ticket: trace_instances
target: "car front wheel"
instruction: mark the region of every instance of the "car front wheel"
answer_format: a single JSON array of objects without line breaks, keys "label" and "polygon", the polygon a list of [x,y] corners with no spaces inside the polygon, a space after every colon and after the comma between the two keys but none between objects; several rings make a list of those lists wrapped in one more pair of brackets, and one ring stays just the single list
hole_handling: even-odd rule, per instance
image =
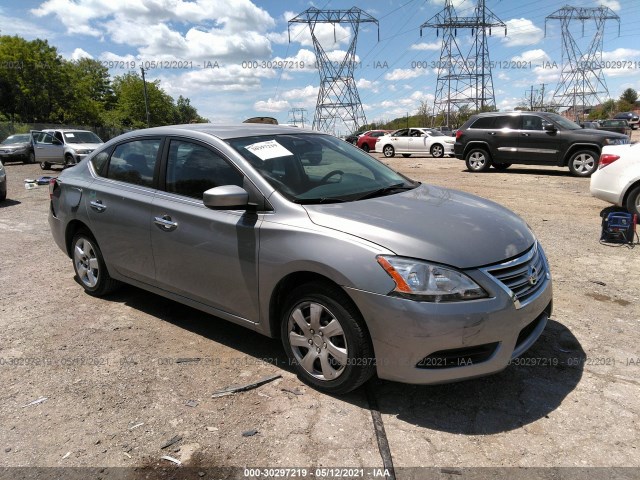
[{"label": "car front wheel", "polygon": [[88,233],[84,231],[81,231],[74,236],[72,243],[72,256],[74,269],[78,279],[85,291],[94,296],[102,296],[107,294],[114,290],[118,286],[119,282],[111,278],[108,272],[101,252],[95,239]]},{"label": "car front wheel", "polygon": [[43,170],[49,170],[51,168],[51,164],[43,161],[43,162],[40,163],[40,168]]},{"label": "car front wheel", "polygon": [[368,153],[370,150],[370,148],[368,144],[363,144],[362,149],[366,152]]},{"label": "car front wheel", "polygon": [[598,168],[598,154],[591,150],[581,150],[574,153],[571,157],[568,163],[569,169],[573,175],[581,177],[588,177]]},{"label": "car front wheel", "polygon": [[627,197],[625,204],[626,209],[632,214],[640,215],[640,186],[636,186],[635,188],[630,191]]},{"label": "car front wheel", "polygon": [[472,172],[485,172],[490,168],[491,164],[491,159],[489,154],[486,150],[479,148],[474,148],[467,153],[465,161],[468,170]]},{"label": "car front wheel", "polygon": [[395,155],[395,151],[393,146],[391,145],[385,145],[383,148],[383,155],[388,158],[392,157]]},{"label": "car front wheel", "polygon": [[346,294],[337,287],[317,282],[298,286],[290,295],[283,310],[284,314],[281,323],[281,335],[284,348],[299,377],[306,383],[319,390],[334,394],[342,394],[352,391],[368,380],[374,373],[375,363],[369,334],[359,313]]},{"label": "car front wheel", "polygon": [[436,158],[440,158],[444,156],[444,149],[442,145],[438,144],[434,144],[431,148],[430,151],[431,155]]}]

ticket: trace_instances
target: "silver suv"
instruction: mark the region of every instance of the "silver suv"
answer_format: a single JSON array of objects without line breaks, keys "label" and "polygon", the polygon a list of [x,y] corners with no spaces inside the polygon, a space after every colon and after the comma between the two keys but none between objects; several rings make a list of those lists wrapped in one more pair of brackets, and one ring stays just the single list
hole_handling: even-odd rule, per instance
[{"label": "silver suv", "polygon": [[98,147],[104,143],[95,133],[86,130],[66,129],[47,129],[40,131],[33,130],[31,133],[34,149],[35,160],[40,163],[40,167],[44,170],[50,168],[52,164],[60,164],[66,166],[75,165]]},{"label": "silver suv", "polygon": [[528,225],[514,213],[494,203],[466,193],[420,184],[394,171],[370,155],[336,137],[307,130],[271,125],[227,126],[196,124],[135,131],[111,140],[74,168],[67,169],[50,184],[50,227],[56,243],[70,257],[79,282],[90,295],[106,295],[122,281],[191,306],[272,337],[280,337],[291,364],[305,382],[327,392],[346,393],[377,373],[380,378],[418,384],[437,383],[481,376],[502,370],[532,345],[544,329],[552,310],[552,282],[545,254]]}]

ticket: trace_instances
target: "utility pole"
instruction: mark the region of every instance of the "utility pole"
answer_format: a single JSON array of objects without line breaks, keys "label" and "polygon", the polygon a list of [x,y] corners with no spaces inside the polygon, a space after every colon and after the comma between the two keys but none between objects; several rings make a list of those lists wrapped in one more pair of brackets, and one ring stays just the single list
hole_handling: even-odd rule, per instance
[{"label": "utility pole", "polygon": [[[331,132],[335,127],[336,120],[339,119],[346,124],[351,124],[352,131],[358,131],[360,127],[366,123],[366,118],[353,76],[356,65],[356,46],[360,24],[373,22],[378,28],[378,41],[379,39],[379,25],[376,19],[362,10],[356,7],[346,10],[321,10],[312,7],[288,21],[289,37],[290,42],[290,26],[294,23],[306,23],[310,30],[316,56],[316,61],[320,76],[320,86],[313,123],[313,129],[327,132]],[[316,26],[323,23],[333,24],[335,41],[335,24],[348,24],[353,34],[347,52],[341,61],[330,60],[324,48],[320,43],[315,33]]]},{"label": "utility pole", "polygon": [[[453,0],[445,0],[444,9],[420,26],[420,36],[424,28],[435,28],[437,37],[441,28],[443,33],[434,106],[434,118],[446,112],[447,125],[451,119],[452,108],[457,110],[463,105],[472,105],[477,112],[489,107],[495,107],[495,100],[487,38],[487,32],[490,37],[492,27],[503,27],[506,37],[507,27],[491,10],[486,7],[485,0],[478,0],[473,17],[459,17],[453,6]],[[471,29],[473,44],[466,55],[467,45],[463,42],[457,42],[457,29]]]},{"label": "utility pole", "polygon": [[292,108],[289,113],[290,113],[291,119],[291,123],[296,126],[299,126],[299,123],[302,128],[306,127],[305,126],[305,117],[306,109],[302,108]]},{"label": "utility pole", "polygon": [[[605,24],[607,20],[614,20],[618,22],[618,36],[620,32],[620,17],[608,7],[602,6],[595,8],[589,8],[565,6],[545,17],[545,36],[547,20],[559,20],[561,25],[563,51],[561,77],[553,96],[561,106],[568,107],[572,105],[576,107],[578,98],[582,99],[582,108],[599,104],[609,96],[602,67],[602,55]],[[594,20],[596,31],[589,44],[581,49],[569,28],[576,20],[581,22],[583,37],[585,21]]]},{"label": "utility pole", "polygon": [[145,75],[145,71],[143,67],[140,67],[142,75],[143,85],[144,96],[145,106],[146,116],[147,128],[151,127],[150,126],[150,115],[148,101],[147,89]]}]

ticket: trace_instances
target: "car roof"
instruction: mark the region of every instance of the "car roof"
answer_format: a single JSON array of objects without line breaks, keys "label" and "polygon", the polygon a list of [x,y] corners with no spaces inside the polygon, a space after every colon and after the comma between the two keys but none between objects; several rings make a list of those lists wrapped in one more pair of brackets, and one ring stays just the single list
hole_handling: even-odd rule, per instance
[{"label": "car roof", "polygon": [[189,132],[198,132],[211,135],[224,140],[238,137],[283,134],[298,134],[302,133],[319,134],[324,133],[306,129],[281,125],[259,124],[254,123],[226,125],[204,123],[202,124],[192,124],[165,126],[137,130],[130,132],[124,135],[131,136],[142,134],[171,135],[179,135]]},{"label": "car roof", "polygon": [[53,128],[49,128],[47,129],[42,129],[43,132],[56,132],[56,131],[64,133],[71,132],[87,132],[94,133],[90,131],[89,130],[77,129],[71,129],[59,128],[61,129]]}]

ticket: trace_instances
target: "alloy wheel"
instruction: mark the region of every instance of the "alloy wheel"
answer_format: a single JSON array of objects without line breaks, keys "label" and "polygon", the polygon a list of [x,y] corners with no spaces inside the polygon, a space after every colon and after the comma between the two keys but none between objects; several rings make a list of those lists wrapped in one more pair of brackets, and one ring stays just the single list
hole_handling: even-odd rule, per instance
[{"label": "alloy wheel", "polygon": [[91,242],[86,237],[79,237],[76,242],[73,249],[74,255],[74,261],[77,273],[80,280],[84,285],[90,288],[94,288],[97,284],[99,280],[100,270],[98,258],[96,254],[95,249]]}]

